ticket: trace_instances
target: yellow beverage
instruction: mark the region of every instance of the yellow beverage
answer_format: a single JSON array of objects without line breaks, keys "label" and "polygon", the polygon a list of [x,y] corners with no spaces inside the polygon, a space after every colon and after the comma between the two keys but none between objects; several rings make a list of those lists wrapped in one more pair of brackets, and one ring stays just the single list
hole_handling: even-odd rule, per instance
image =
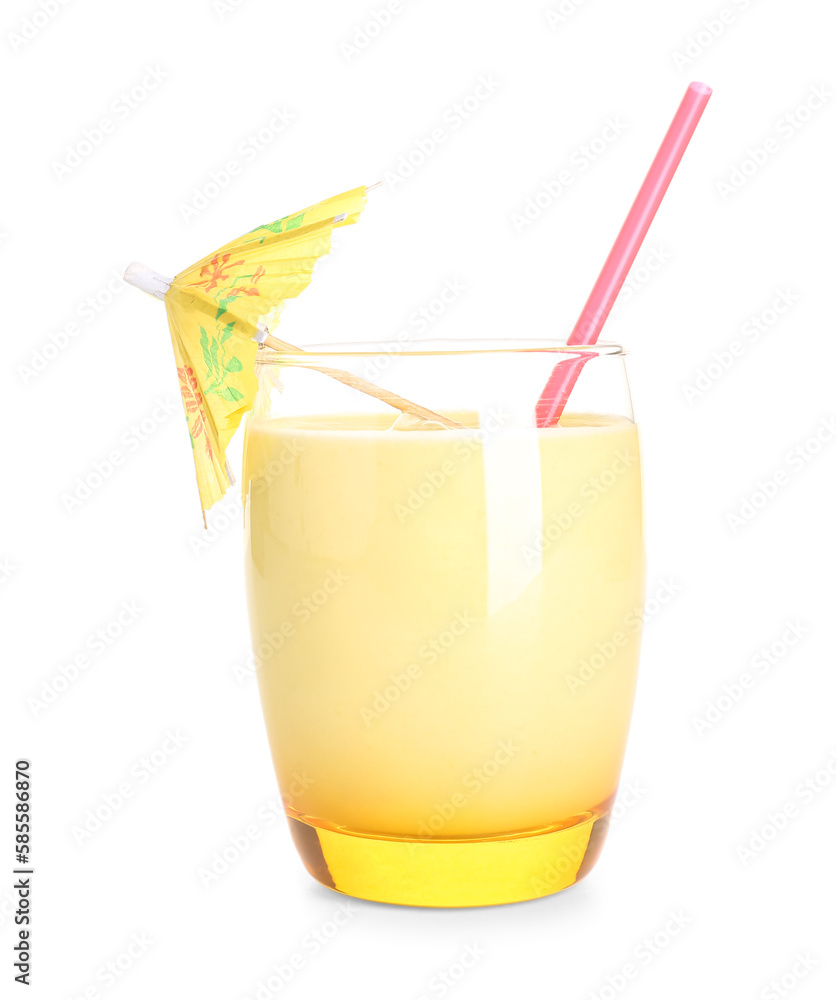
[{"label": "yellow beverage", "polygon": [[295,841],[310,871],[324,883],[358,896],[427,905],[460,905],[502,902],[548,894],[584,876],[599,852],[621,768],[636,681],[644,576],[637,428],[628,418],[569,413],[555,429],[505,428],[459,414],[466,430],[399,430],[388,415],[354,415],[252,420],[248,430],[245,473],[248,587],[260,690],[272,753]]}]

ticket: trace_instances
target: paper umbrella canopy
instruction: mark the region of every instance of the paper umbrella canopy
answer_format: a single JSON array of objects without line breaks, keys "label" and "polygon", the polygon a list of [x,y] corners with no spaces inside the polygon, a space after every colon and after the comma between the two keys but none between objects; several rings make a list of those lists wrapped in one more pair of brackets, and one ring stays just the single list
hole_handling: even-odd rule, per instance
[{"label": "paper umbrella canopy", "polygon": [[124,280],[165,301],[181,392],[192,445],[201,505],[204,512],[221,499],[234,480],[226,460],[226,449],[245,412],[251,408],[258,388],[254,367],[259,329],[273,329],[286,300],[297,296],[309,285],[316,260],[330,252],[332,229],[356,222],[365,204],[367,187],[359,187],[257,228],[195,263],[170,281],[140,264],[129,265]]}]

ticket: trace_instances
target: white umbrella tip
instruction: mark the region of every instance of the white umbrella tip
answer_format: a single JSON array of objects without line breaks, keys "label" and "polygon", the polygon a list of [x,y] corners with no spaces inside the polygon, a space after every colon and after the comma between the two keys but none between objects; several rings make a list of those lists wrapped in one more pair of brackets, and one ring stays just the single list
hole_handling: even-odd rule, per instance
[{"label": "white umbrella tip", "polygon": [[133,261],[125,270],[123,278],[126,282],[157,298],[162,300],[170,287],[171,281],[143,264]]}]

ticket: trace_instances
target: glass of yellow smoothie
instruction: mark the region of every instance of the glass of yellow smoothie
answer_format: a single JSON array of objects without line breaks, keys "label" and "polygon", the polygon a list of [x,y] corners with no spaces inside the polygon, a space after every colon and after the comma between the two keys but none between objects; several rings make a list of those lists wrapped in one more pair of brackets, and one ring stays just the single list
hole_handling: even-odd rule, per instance
[{"label": "glass of yellow smoothie", "polygon": [[[244,484],[247,586],[259,685],[271,750],[294,842],[310,874],[327,886],[360,898],[424,906],[486,905],[543,897],[586,876],[600,853],[619,780],[636,682],[644,587],[639,451],[622,350],[612,343],[571,349],[553,341],[467,341],[321,346],[302,354],[259,350],[260,394],[246,430]],[[557,361],[590,354],[558,427],[536,428],[533,406]],[[320,369],[340,370],[407,397],[460,425],[452,427],[406,415]]]}]

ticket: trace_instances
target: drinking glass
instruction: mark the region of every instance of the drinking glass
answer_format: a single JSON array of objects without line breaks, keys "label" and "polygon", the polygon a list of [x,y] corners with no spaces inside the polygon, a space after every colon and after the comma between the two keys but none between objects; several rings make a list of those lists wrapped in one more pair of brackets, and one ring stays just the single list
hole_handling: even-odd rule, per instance
[{"label": "drinking glass", "polygon": [[[268,738],[293,840],[309,873],[325,885],[359,898],[424,906],[471,906],[520,901],[553,893],[585,877],[600,854],[620,776],[635,689],[644,596],[644,562],[638,441],[621,347],[611,344],[569,348],[557,341],[466,341],[322,345],[301,352],[259,350],[256,368],[261,388],[246,431],[244,480],[247,583],[254,654]],[[555,364],[587,356],[559,427],[537,428],[533,407]],[[356,387],[361,378],[461,424],[453,428],[409,417]]]}]

